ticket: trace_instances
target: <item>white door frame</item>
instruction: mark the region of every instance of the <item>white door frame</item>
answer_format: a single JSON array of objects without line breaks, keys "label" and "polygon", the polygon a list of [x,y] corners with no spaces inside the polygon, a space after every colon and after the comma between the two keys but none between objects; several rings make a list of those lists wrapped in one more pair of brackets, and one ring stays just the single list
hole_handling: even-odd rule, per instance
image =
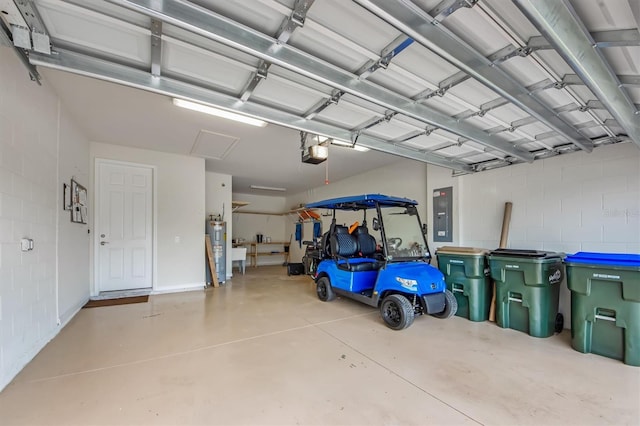
[{"label": "white door frame", "polygon": [[148,164],[106,159],[96,157],[94,165],[94,186],[93,231],[93,255],[94,271],[93,283],[91,291],[91,296],[96,296],[100,294],[99,283],[99,275],[100,255],[99,246],[100,240],[96,231],[96,227],[99,222],[99,213],[100,209],[99,202],[100,187],[99,170],[101,164],[109,164],[114,165],[139,167],[151,169],[152,177],[152,215],[151,219],[152,223],[152,292],[155,292],[157,288],[157,166]]}]

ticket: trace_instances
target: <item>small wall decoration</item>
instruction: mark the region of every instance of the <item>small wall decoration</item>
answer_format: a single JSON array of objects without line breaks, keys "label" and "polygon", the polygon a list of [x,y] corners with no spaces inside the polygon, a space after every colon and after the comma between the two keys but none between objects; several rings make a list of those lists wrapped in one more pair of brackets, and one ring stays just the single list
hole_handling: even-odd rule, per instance
[{"label": "small wall decoration", "polygon": [[87,191],[85,187],[79,184],[72,178],[70,187],[71,205],[71,222],[86,224],[88,216],[88,202]]},{"label": "small wall decoration", "polygon": [[63,183],[63,209],[69,211],[72,209],[71,200],[71,192],[69,184]]}]

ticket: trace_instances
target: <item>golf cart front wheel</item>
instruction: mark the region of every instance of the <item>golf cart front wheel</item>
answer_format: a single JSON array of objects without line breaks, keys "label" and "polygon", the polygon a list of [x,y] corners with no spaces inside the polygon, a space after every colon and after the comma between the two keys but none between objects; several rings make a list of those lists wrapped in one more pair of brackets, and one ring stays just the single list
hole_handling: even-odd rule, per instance
[{"label": "golf cart front wheel", "polygon": [[391,294],[383,299],[380,309],[382,318],[388,327],[395,330],[401,330],[410,326],[414,320],[414,308],[406,297],[396,294]]},{"label": "golf cart front wheel", "polygon": [[331,286],[330,281],[328,277],[321,277],[317,282],[316,286],[316,290],[318,297],[321,301],[331,301],[335,299],[336,295]]},{"label": "golf cart front wheel", "polygon": [[433,314],[431,315],[437,318],[446,319],[454,316],[457,311],[458,306],[457,301],[455,297],[451,291],[447,290],[445,292],[445,308],[442,312]]}]

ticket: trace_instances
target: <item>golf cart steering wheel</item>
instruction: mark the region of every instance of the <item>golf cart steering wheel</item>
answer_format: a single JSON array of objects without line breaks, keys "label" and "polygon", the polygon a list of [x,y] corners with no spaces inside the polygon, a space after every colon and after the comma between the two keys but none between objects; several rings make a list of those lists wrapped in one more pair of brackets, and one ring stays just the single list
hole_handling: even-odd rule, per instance
[{"label": "golf cart steering wheel", "polygon": [[398,237],[393,237],[395,238],[390,238],[387,240],[387,244],[390,250],[397,250],[402,243],[402,239]]}]

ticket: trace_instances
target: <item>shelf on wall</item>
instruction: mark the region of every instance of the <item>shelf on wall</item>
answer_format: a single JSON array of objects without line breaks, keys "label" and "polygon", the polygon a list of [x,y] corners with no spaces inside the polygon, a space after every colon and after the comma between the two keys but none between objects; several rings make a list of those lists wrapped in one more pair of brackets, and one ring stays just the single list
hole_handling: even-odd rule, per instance
[{"label": "shelf on wall", "polygon": [[250,204],[249,202],[241,201],[232,201],[232,212],[236,212],[236,210],[242,207],[244,207]]},{"label": "shelf on wall", "polygon": [[[288,249],[290,246],[290,242],[284,242],[272,241],[270,242],[245,242],[236,246],[248,246],[249,248],[247,255],[250,260],[250,265],[256,267],[258,266],[258,258],[261,256],[272,256],[281,255],[288,256]],[[268,251],[260,252],[259,249],[260,246],[267,246],[270,245],[278,245],[283,247],[283,251]]]}]

